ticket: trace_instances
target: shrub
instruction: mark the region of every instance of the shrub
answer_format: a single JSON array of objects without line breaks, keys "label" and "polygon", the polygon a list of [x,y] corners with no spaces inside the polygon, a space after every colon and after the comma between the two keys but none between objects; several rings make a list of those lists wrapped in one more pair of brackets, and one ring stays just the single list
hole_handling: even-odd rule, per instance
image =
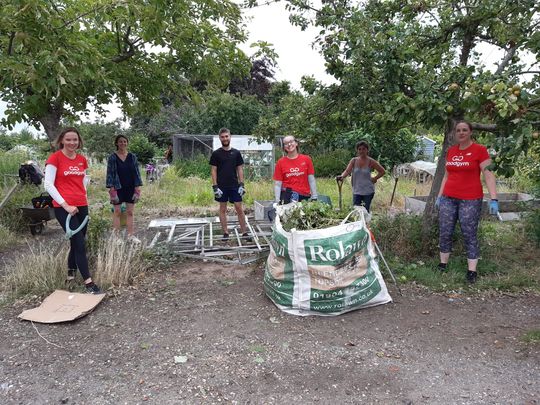
[{"label": "shrub", "polygon": [[129,146],[129,150],[133,153],[137,155],[138,161],[142,164],[146,164],[152,161],[158,150],[158,146],[149,141],[144,135],[139,134],[135,134],[130,137]]},{"label": "shrub", "polygon": [[536,209],[527,214],[525,218],[525,225],[527,233],[528,233],[533,241],[540,247],[540,209]]},{"label": "shrub", "polygon": [[433,257],[437,255],[438,251],[437,245],[438,241],[437,230],[433,229],[431,234],[426,238],[422,238],[422,217],[403,214],[399,214],[394,217],[388,216],[380,216],[374,217],[371,226],[378,244],[383,251],[389,252],[398,257],[405,260],[414,260],[424,257]]},{"label": "shrub", "polygon": [[210,170],[209,159],[205,156],[200,154],[191,159],[179,159],[175,161],[174,166],[177,173],[179,177],[198,177],[204,179],[210,178]]},{"label": "shrub", "polygon": [[321,154],[316,154],[311,156],[314,164],[315,172],[316,177],[335,177],[343,172],[353,155],[350,151],[344,149],[340,149]]}]

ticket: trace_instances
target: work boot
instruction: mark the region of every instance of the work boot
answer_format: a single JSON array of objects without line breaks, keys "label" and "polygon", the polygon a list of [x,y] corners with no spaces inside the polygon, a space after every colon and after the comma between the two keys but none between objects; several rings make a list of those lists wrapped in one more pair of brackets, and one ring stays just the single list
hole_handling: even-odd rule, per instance
[{"label": "work boot", "polygon": [[476,283],[477,276],[477,272],[475,271],[468,271],[466,277],[467,281],[469,284],[473,284]]},{"label": "work boot", "polygon": [[447,270],[447,263],[439,263],[437,267],[437,269],[441,272],[446,272]]},{"label": "work boot", "polygon": [[229,239],[229,235],[228,233],[224,233],[222,237],[222,241],[228,241]]}]

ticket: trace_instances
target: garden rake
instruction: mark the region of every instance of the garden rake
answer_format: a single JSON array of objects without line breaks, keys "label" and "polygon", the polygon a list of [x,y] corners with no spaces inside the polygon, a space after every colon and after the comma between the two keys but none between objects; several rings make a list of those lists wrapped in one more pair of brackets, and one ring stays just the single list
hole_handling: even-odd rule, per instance
[{"label": "garden rake", "polygon": [[343,207],[342,206],[342,191],[343,179],[341,178],[336,178],[338,189],[338,194],[339,210],[341,211]]},{"label": "garden rake", "polygon": [[378,254],[381,258],[393,281],[401,297],[402,296],[403,296],[402,292],[392,271],[388,265],[377,243],[373,233],[371,230],[369,230],[371,238],[372,241],[375,247]]}]

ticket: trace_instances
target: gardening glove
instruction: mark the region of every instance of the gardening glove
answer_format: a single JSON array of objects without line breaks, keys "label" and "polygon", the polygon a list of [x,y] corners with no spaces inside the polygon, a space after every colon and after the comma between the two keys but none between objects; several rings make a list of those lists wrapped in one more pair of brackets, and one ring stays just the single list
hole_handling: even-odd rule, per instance
[{"label": "gardening glove", "polygon": [[491,199],[490,203],[489,204],[489,214],[493,215],[497,215],[499,211],[498,200],[496,199]]},{"label": "gardening glove", "polygon": [[135,190],[133,197],[132,196],[133,203],[137,203],[140,199],[141,192],[139,191],[141,190]]},{"label": "gardening glove", "polygon": [[435,207],[438,209],[436,210],[440,209],[440,205],[442,198],[442,196],[438,196],[435,202]]},{"label": "gardening glove", "polygon": [[214,185],[212,186],[215,199],[218,199],[222,197],[223,195],[223,191],[216,185]]},{"label": "gardening glove", "polygon": [[244,187],[244,183],[239,183],[238,193],[242,198],[245,195],[246,191]]},{"label": "gardening glove", "polygon": [[310,197],[310,201],[316,201],[318,200],[318,196],[317,195],[313,195]]},{"label": "gardening glove", "polygon": [[339,175],[334,178],[338,181],[343,181],[343,176],[341,175]]},{"label": "gardening glove", "polygon": [[117,191],[114,187],[112,187],[109,189],[110,203],[114,205],[119,204],[119,199]]}]

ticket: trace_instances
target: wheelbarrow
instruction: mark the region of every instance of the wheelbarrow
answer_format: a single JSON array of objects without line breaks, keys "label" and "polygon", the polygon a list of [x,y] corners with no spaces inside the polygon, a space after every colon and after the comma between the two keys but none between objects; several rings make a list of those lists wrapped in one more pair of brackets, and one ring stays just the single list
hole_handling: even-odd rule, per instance
[{"label": "wheelbarrow", "polygon": [[20,208],[25,219],[29,222],[30,231],[32,235],[37,235],[42,233],[46,222],[55,218],[54,210],[52,207],[52,198],[47,193],[43,193],[38,196],[31,199],[32,205],[30,206]]},{"label": "wheelbarrow", "polygon": [[30,233],[35,236],[40,234],[43,232],[45,225],[47,221],[55,219],[55,215],[53,207],[35,208],[31,206],[27,207],[21,207],[20,209],[24,218],[29,222]]}]

